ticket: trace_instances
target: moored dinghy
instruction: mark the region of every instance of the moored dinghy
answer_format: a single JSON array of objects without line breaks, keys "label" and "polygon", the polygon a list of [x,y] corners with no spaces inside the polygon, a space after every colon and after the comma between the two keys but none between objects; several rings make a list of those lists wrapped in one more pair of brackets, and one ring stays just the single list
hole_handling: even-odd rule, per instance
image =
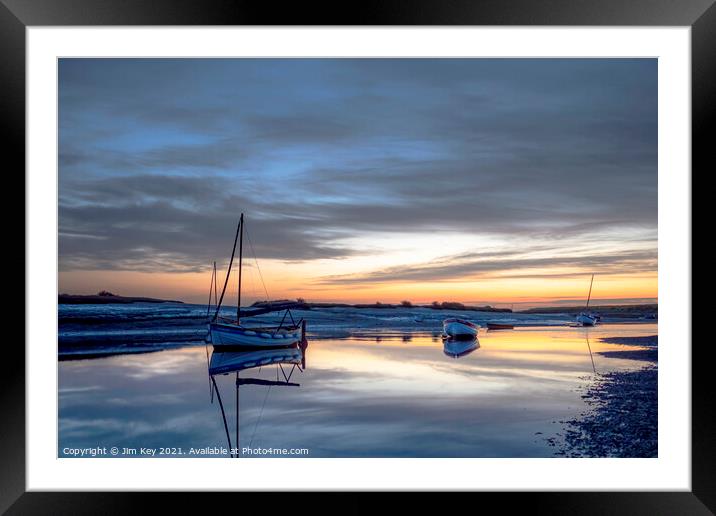
[{"label": "moored dinghy", "polygon": [[[237,230],[228,270],[221,296],[216,304],[215,313],[209,324],[207,339],[215,346],[252,347],[278,347],[291,345],[302,340],[305,335],[305,321],[294,321],[291,309],[301,305],[297,303],[269,303],[254,309],[246,310],[241,310],[241,288],[244,218],[242,213]],[[230,275],[236,248],[237,241],[239,245],[238,292],[236,320],[220,317],[219,313]],[[279,326],[261,327],[244,326],[241,322],[242,318],[249,317],[286,310]],[[216,270],[212,277],[214,297],[216,295]],[[290,317],[290,323],[286,322],[286,317]],[[209,297],[211,301],[211,288]]]},{"label": "moored dinghy", "polygon": [[577,316],[576,320],[579,325],[584,326],[595,326],[597,322],[597,317],[592,314],[582,312]]},{"label": "moored dinghy", "polygon": [[487,329],[490,330],[507,330],[514,329],[514,325],[513,324],[494,322],[487,322]]},{"label": "moored dinghy", "polygon": [[455,339],[472,339],[476,337],[478,333],[479,326],[467,320],[455,318],[450,318],[443,321],[443,330],[446,336]]}]

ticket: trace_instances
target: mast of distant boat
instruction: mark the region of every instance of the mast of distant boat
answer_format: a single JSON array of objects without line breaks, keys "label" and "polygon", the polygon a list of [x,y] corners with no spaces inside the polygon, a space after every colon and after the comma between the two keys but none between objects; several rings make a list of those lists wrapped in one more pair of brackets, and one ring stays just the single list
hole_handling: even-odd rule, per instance
[{"label": "mast of distant boat", "polygon": [[588,309],[588,308],[591,296],[594,274],[592,274],[590,284],[589,292],[587,301],[585,307],[585,313]]},{"label": "mast of distant boat", "polygon": [[240,324],[240,315],[241,293],[242,267],[242,259],[243,239],[244,219],[244,215],[242,212],[240,219],[240,231],[239,254],[238,284],[237,314],[237,324]]}]

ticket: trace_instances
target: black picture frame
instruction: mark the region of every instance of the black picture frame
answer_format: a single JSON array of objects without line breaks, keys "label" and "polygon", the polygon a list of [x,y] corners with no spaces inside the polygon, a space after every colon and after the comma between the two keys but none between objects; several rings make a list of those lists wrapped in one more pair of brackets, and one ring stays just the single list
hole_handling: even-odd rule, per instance
[{"label": "black picture frame", "polygon": [[[0,0],[0,106],[4,163],[16,163],[17,169],[25,167],[25,31],[30,26],[147,25],[462,25],[690,26],[692,39],[692,169],[714,170],[714,160],[709,135],[713,133],[716,97],[716,0],[504,0],[402,1],[372,0],[354,4],[287,3],[279,7],[269,2],[217,0]],[[691,492],[479,493],[465,495],[497,503],[508,511],[520,506],[534,514],[710,514],[716,511],[716,480],[714,454],[714,390],[708,357],[711,345],[708,341],[692,348],[692,488]],[[0,367],[2,371],[0,441],[0,510],[12,514],[104,514],[125,513],[147,503],[146,497],[158,498],[165,511],[207,510],[207,494],[198,497],[188,493],[159,494],[25,492],[25,349],[8,340]],[[348,494],[336,502],[336,494],[326,494],[321,505],[348,507],[351,512],[374,509],[373,502]],[[292,512],[304,504],[293,493]],[[423,506],[423,495],[411,498]],[[243,494],[243,503],[256,499]]]}]

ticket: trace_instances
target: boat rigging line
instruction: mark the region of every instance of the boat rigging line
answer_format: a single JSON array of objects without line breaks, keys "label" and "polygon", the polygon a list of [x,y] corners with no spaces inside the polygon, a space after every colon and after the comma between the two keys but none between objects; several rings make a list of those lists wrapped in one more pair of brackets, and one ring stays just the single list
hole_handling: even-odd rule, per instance
[{"label": "boat rigging line", "polygon": [[250,249],[254,259],[259,275],[266,297],[266,301],[270,300],[269,294],[266,287],[257,258],[256,254],[253,247],[249,232],[250,231],[246,230],[246,234]]},{"label": "boat rigging line", "polygon": [[254,428],[248,447],[250,448],[256,433],[259,424],[262,418],[267,399],[271,389],[272,385],[269,385],[260,410],[259,415],[256,421]]}]

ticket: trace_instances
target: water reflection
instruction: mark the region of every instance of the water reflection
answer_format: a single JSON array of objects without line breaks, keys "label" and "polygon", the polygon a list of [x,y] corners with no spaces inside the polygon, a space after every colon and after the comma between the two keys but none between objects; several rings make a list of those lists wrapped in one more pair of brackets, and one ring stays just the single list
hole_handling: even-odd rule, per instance
[{"label": "water reflection", "polygon": [[[155,353],[59,362],[59,451],[67,447],[117,446],[140,447],[180,446],[185,450],[227,445],[257,448],[307,448],[311,457],[552,457],[555,451],[541,436],[561,432],[561,421],[576,417],[586,409],[582,389],[599,365],[599,373],[640,368],[644,363],[613,352],[625,350],[622,345],[601,340],[605,337],[629,337],[657,334],[656,324],[628,324],[580,328],[525,328],[481,334],[477,349],[456,359],[444,350],[456,351],[453,343],[436,340],[430,330],[423,333],[412,331],[412,339],[405,342],[399,332],[384,335],[379,343],[372,336],[311,340],[311,368],[306,368],[306,350],[255,351],[212,352],[211,345],[173,349]],[[235,412],[237,397],[241,407],[238,419]]]},{"label": "water reflection", "polygon": [[476,337],[471,339],[445,339],[443,345],[443,350],[444,354],[453,358],[458,358],[463,357],[471,353],[480,347],[479,341]]},{"label": "water reflection", "polygon": [[[238,458],[241,452],[240,441],[240,425],[239,421],[240,409],[240,387],[249,385],[266,387],[270,390],[272,386],[285,387],[300,387],[300,383],[292,382],[292,377],[297,369],[302,373],[306,368],[306,351],[309,344],[305,338],[300,342],[287,347],[256,349],[239,349],[228,351],[223,347],[221,351],[213,350],[208,365],[208,371],[210,383],[210,399],[213,404],[215,392],[221,413],[223,425],[230,452],[231,457]],[[232,447],[231,438],[224,405],[219,388],[214,377],[220,375],[227,375],[235,373],[235,447]],[[275,365],[276,381],[253,377],[241,377],[239,372],[257,368],[259,373],[263,367]]]},{"label": "water reflection", "polygon": [[589,330],[585,330],[585,337],[589,353],[593,371],[596,375],[596,369],[592,352],[589,340]]}]

